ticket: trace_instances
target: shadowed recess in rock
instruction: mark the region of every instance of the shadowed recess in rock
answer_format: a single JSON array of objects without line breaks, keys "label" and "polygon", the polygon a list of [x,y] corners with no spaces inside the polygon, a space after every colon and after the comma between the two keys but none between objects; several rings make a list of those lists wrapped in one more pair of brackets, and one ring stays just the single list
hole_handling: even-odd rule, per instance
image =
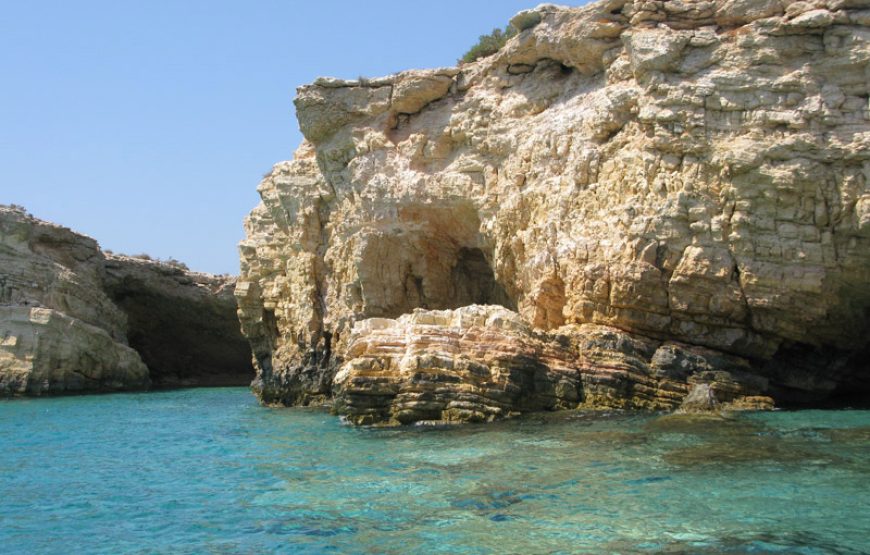
[{"label": "shadowed recess in rock", "polygon": [[107,291],[115,303],[127,316],[127,335],[130,346],[138,352],[149,369],[153,384],[158,387],[199,385],[203,386],[232,385],[248,385],[254,377],[250,348],[239,332],[235,309],[235,302],[230,289],[217,287],[213,292],[205,282],[196,288],[189,276],[180,270],[152,265],[135,265],[111,258],[107,265]]},{"label": "shadowed recess in rock", "polygon": [[453,309],[474,304],[495,304],[516,310],[516,303],[497,280],[490,262],[492,255],[479,232],[480,220],[471,203],[461,202],[442,207],[413,204],[388,210],[389,225],[381,224],[362,237],[362,253],[358,271],[359,283],[355,289],[361,308],[360,317],[379,317],[394,318],[418,308],[431,309]]},{"label": "shadowed recess in rock", "polygon": [[192,272],[180,263],[155,261],[146,256],[133,257],[103,253],[95,240],[60,226],[34,218],[18,207],[0,206],[0,395],[49,395],[143,389],[153,386],[238,385],[250,383],[253,373],[250,350],[239,329],[233,293],[235,278]]}]

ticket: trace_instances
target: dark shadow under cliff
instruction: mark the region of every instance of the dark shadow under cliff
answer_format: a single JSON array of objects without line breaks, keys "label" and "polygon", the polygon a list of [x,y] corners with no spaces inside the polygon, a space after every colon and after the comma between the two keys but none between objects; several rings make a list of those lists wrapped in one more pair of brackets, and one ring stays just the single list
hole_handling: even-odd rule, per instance
[{"label": "dark shadow under cliff", "polygon": [[127,335],[130,346],[138,352],[149,369],[154,387],[214,386],[249,385],[254,377],[250,348],[240,331],[231,286],[224,286],[224,290],[216,291],[207,284],[196,282],[183,272],[157,266],[141,265],[133,271],[113,262],[107,265],[106,291],[115,303],[127,316]]}]

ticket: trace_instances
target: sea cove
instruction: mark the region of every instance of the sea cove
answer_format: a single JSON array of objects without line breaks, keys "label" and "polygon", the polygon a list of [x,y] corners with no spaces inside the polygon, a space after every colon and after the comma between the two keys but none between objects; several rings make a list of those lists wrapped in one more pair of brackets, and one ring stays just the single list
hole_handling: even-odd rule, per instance
[{"label": "sea cove", "polygon": [[294,408],[277,410],[260,407],[246,388],[222,388],[0,402],[0,545],[6,555],[38,553],[605,553],[747,553],[854,554],[866,552],[870,522],[870,410],[752,412],[722,419],[627,412],[575,412],[545,413],[499,423],[451,427],[357,428],[345,425],[325,410]]},{"label": "sea cove", "polygon": [[2,68],[0,144],[0,555],[255,554],[870,554],[870,0],[577,0],[569,5],[443,0],[439,2],[49,2],[8,2],[0,26]]}]

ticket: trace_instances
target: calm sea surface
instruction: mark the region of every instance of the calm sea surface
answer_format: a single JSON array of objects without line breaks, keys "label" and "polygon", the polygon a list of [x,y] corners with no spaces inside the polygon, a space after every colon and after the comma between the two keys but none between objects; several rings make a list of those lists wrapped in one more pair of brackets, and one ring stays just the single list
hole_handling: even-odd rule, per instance
[{"label": "calm sea surface", "polygon": [[751,414],[724,420],[689,420],[677,417],[618,413],[560,413],[489,425],[434,429],[357,429],[342,425],[337,418],[318,410],[260,408],[246,388],[228,388],[0,402],[0,554],[157,553],[780,553],[870,553],[870,411],[810,411]]}]

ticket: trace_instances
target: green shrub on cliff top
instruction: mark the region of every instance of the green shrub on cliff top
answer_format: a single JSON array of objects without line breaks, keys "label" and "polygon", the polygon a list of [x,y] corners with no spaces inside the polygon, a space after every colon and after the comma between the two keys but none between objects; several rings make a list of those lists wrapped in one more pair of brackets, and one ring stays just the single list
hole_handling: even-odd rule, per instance
[{"label": "green shrub on cliff top", "polygon": [[504,30],[496,28],[489,34],[479,36],[478,44],[476,44],[460,58],[459,63],[469,63],[484,57],[490,56],[502,48],[509,39],[517,34],[516,29],[509,25]]}]

